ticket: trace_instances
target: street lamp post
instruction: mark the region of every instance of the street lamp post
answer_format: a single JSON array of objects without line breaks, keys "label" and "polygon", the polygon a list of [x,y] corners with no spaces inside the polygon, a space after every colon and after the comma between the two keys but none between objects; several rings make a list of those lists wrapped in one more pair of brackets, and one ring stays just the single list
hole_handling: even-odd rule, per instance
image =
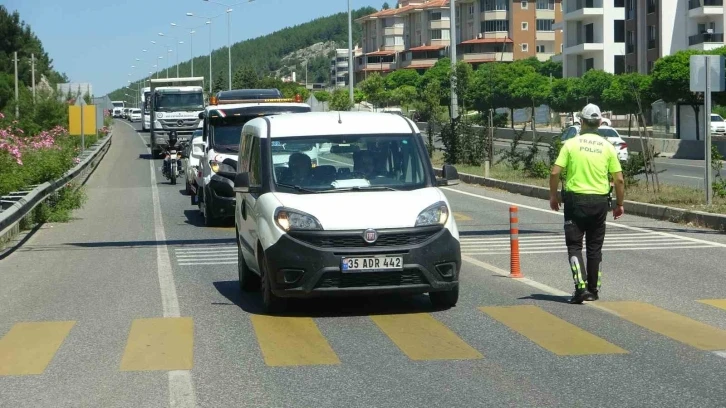
[{"label": "street lamp post", "polygon": [[[168,37],[172,39],[176,42],[176,76],[178,79],[179,75],[179,44],[183,44],[183,41],[179,41],[176,37],[170,36],[165,35],[165,34],[160,32],[159,35],[160,36],[164,37]],[[168,51],[171,52],[171,50]]]},{"label": "street lamp post", "polygon": [[232,7],[242,4],[252,2],[255,0],[247,0],[247,1],[231,5],[211,0],[203,0],[203,1],[220,5],[227,7],[226,14],[227,12],[228,34],[228,90],[231,90],[232,81],[231,56],[231,12],[233,11]]},{"label": "street lamp post", "polygon": [[[175,27],[183,28],[189,30],[190,40],[190,54],[191,74],[192,78],[194,75],[194,64],[193,43],[193,35],[197,32],[195,31],[198,27],[199,28],[203,26],[193,27],[184,27],[180,26],[175,23],[171,23],[172,26]],[[187,13],[188,16],[191,13]]]},{"label": "street lamp post", "polygon": [[349,95],[350,103],[354,105],[354,80],[353,76],[354,54],[352,43],[352,21],[351,4],[351,0],[348,0],[348,61],[348,73]]},{"label": "street lamp post", "polygon": [[213,92],[212,83],[213,82],[212,71],[212,20],[222,15],[222,14],[212,17],[197,16],[193,13],[189,12],[185,14],[190,17],[202,18],[206,20],[205,24],[209,26],[209,93],[211,94]]}]

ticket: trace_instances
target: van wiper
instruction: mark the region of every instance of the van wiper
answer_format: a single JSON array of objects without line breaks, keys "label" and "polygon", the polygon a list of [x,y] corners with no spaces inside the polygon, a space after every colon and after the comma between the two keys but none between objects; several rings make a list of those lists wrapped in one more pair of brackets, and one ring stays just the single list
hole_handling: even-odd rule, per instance
[{"label": "van wiper", "polygon": [[283,183],[277,183],[278,187],[279,186],[290,188],[300,192],[317,193],[319,193],[319,191],[304,188],[298,185],[287,184]]},{"label": "van wiper", "polygon": [[352,191],[401,191],[392,187],[386,186],[358,186],[356,187],[344,188],[329,190],[325,192],[331,192]]}]

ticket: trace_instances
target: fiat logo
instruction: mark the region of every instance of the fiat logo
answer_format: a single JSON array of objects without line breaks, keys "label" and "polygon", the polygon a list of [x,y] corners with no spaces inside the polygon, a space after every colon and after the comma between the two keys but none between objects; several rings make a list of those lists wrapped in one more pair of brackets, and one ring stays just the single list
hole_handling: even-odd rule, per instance
[{"label": "fiat logo", "polygon": [[377,239],[378,238],[378,234],[376,230],[370,229],[366,229],[368,230],[364,231],[363,236],[364,241],[370,244],[374,243]]}]

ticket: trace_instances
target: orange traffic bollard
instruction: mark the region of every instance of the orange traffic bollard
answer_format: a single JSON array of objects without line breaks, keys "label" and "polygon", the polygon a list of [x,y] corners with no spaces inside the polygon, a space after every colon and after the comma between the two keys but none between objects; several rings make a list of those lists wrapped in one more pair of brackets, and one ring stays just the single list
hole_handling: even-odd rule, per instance
[{"label": "orange traffic bollard", "polygon": [[510,209],[510,273],[509,277],[514,278],[519,278],[523,277],[520,268],[519,245],[518,210],[517,206],[511,206]]}]

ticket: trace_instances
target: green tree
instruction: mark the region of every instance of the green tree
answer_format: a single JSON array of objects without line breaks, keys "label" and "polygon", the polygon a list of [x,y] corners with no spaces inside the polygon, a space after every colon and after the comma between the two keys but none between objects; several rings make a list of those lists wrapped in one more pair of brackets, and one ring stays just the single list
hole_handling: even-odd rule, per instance
[{"label": "green tree", "polygon": [[547,103],[555,112],[576,112],[582,108],[579,92],[582,87],[580,86],[581,78],[579,77],[567,77],[553,80],[549,97],[547,99]]},{"label": "green tree", "polygon": [[415,87],[420,79],[420,76],[416,70],[404,69],[400,69],[392,72],[384,77],[385,87],[389,90],[393,90],[399,88],[403,86],[413,86]]},{"label": "green tree", "polygon": [[613,74],[600,70],[591,69],[584,74],[581,81],[579,81],[579,88],[580,104],[584,106],[584,104],[591,103],[598,105],[603,110],[608,110],[610,109],[604,102],[603,94],[610,86],[615,77]]},{"label": "green tree", "polygon": [[440,106],[450,106],[451,69],[451,60],[448,58],[441,58],[436,62],[434,66],[430,68],[421,76],[417,86],[420,92],[427,89],[429,82],[436,82],[439,84],[438,88],[440,91]]},{"label": "green tree", "polygon": [[408,110],[410,106],[414,103],[417,97],[417,90],[414,86],[408,85],[404,85],[391,91],[391,101],[396,104],[400,105],[404,110]]},{"label": "green tree", "polygon": [[383,78],[379,73],[375,72],[359,83],[359,87],[366,96],[366,100],[371,103],[376,107],[380,107],[386,104],[390,98],[385,87],[385,82]]},{"label": "green tree", "polygon": [[253,89],[258,87],[260,83],[260,79],[255,69],[250,66],[243,66],[236,71],[233,75],[232,80],[232,89]]},{"label": "green tree", "polygon": [[629,73],[615,76],[609,88],[604,91],[602,97],[604,104],[616,114],[630,114],[639,112],[639,108],[638,101],[646,110],[655,100],[655,96],[652,91],[652,76],[637,73]]},{"label": "green tree", "polygon": [[652,90],[657,95],[665,102],[670,103],[682,103],[690,105],[695,113],[696,121],[696,138],[699,139],[700,127],[699,123],[700,119],[700,107],[703,103],[702,93],[695,93],[690,91],[690,55],[702,54],[694,50],[683,50],[661,58],[656,61],[652,73]]},{"label": "green tree", "polygon": [[223,72],[218,72],[216,75],[212,88],[214,93],[227,89],[226,78],[225,74],[221,73]]},{"label": "green tree", "polygon": [[532,71],[516,78],[512,83],[510,91],[517,100],[527,100],[531,109],[533,140],[534,142],[536,138],[536,132],[535,117],[536,107],[546,103],[551,92],[551,88],[549,78],[542,75],[538,72]]},{"label": "green tree", "polygon": [[384,2],[382,8],[383,10],[387,10],[391,8],[390,7],[388,3],[389,2]]},{"label": "green tree", "polygon": [[336,88],[333,92],[330,99],[330,109],[334,111],[349,111],[353,106],[350,100],[349,95],[349,91],[344,88]]}]

